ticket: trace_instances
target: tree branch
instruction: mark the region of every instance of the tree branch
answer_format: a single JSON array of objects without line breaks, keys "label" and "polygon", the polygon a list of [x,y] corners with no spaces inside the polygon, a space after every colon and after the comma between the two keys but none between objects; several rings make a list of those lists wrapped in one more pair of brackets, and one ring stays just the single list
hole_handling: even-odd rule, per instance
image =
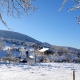
[{"label": "tree branch", "polygon": [[1,5],[0,10],[0,18],[3,24],[9,29],[11,28],[8,28],[6,23],[2,17],[3,16],[2,12],[4,12],[8,14],[8,15],[16,18],[16,17],[19,18],[20,18],[20,17],[22,13],[25,14],[29,15],[30,12],[36,10],[37,8],[33,6],[31,2],[33,1],[31,0],[0,0],[0,7]]}]

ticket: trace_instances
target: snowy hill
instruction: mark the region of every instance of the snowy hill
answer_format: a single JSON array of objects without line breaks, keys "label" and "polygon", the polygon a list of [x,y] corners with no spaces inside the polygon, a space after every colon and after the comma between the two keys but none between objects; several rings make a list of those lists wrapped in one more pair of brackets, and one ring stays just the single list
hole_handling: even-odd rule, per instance
[{"label": "snowy hill", "polygon": [[10,41],[14,42],[15,39],[18,44],[19,41],[23,42],[26,42],[35,43],[42,46],[50,47],[51,45],[47,43],[43,43],[33,38],[23,34],[16,32],[10,31],[0,30],[0,37],[2,37],[8,42],[12,42]]},{"label": "snowy hill", "polygon": [[[0,37],[3,37],[7,43],[6,43],[8,47],[9,45],[12,46],[12,44],[17,44],[21,45],[26,44],[24,45],[29,45],[33,46],[34,42],[35,43],[43,47],[44,45],[44,47],[48,47],[52,50],[56,50],[58,52],[59,56],[63,55],[64,53],[68,53],[78,55],[80,56],[80,49],[78,49],[70,47],[56,46],[53,45],[53,46],[46,42],[44,42],[44,43],[37,40],[26,35],[16,32],[8,31],[0,30]],[[11,43],[10,44],[10,42],[11,42]]]},{"label": "snowy hill", "polygon": [[36,40],[35,39],[23,34],[17,32],[9,31],[0,30],[0,37],[11,39],[22,40],[22,41],[35,42],[40,42]]}]

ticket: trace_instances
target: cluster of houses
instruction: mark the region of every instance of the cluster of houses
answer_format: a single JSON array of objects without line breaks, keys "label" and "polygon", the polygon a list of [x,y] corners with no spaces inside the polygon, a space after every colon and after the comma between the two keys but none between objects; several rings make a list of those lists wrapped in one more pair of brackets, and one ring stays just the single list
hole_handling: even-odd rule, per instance
[{"label": "cluster of houses", "polygon": [[72,54],[68,53],[64,53],[61,55],[60,56],[57,50],[54,50],[49,48],[41,47],[37,49],[36,49],[32,47],[25,47],[21,46],[17,47],[7,47],[6,45],[5,49],[2,49],[5,51],[5,55],[1,57],[2,62],[3,61],[7,61],[7,59],[10,63],[10,61],[19,62],[30,62],[28,61],[33,62],[31,61],[36,62],[80,62],[80,54],[76,54],[74,53]]}]

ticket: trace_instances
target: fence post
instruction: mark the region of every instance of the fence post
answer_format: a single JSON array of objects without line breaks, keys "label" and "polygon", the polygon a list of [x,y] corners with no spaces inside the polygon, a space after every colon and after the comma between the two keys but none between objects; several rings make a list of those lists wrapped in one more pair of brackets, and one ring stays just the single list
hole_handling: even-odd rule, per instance
[{"label": "fence post", "polygon": [[73,71],[73,80],[75,80],[75,71]]}]

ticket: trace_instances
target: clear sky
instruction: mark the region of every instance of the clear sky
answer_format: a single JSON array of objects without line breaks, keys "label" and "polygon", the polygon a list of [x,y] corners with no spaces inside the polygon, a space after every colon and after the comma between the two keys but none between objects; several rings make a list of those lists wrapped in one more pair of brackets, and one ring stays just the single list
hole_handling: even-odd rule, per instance
[{"label": "clear sky", "polygon": [[[64,1],[62,0],[38,0],[34,1],[34,2],[36,6],[37,5],[38,9],[39,7],[40,9],[34,12],[33,11],[29,17],[24,14],[25,15],[22,15],[20,19],[15,18],[8,16],[5,14],[3,16],[4,19],[8,25],[8,27],[12,28],[13,30],[13,31],[28,35],[29,36],[35,38],[35,39],[40,41],[43,42],[47,42],[53,45],[62,46],[67,46],[71,47],[78,48],[80,49],[80,25],[77,24],[78,20],[77,21],[76,16],[80,15],[79,10],[69,12],[68,13],[67,8],[71,8],[73,7],[75,3],[73,3],[73,0],[69,0],[65,5],[61,12],[58,12],[58,10],[61,6],[61,3]],[[0,29],[3,30],[7,30],[7,28],[3,25],[1,21],[0,22]]]}]

